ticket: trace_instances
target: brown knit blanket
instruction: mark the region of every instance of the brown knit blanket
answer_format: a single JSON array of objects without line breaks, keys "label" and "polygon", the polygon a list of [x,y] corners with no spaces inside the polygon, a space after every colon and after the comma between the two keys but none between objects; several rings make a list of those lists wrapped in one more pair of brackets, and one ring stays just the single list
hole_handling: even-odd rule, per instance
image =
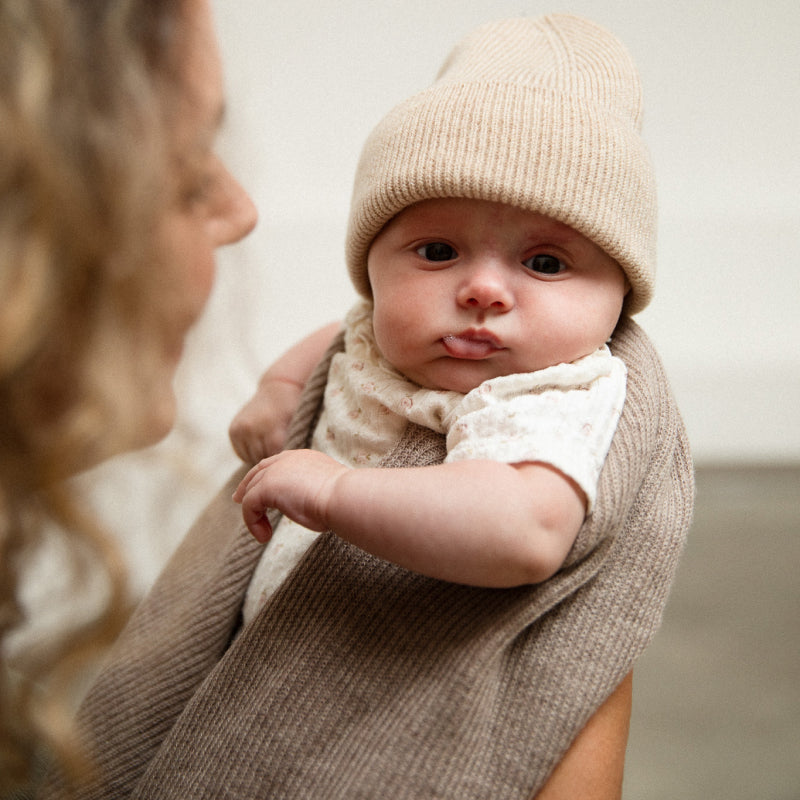
[{"label": "brown knit blanket", "polygon": [[[626,404],[600,479],[595,510],[582,528],[565,568],[544,584],[502,590],[468,587],[425,578],[375,558],[329,534],[321,535],[292,574],[247,628],[238,630],[241,602],[262,550],[242,526],[239,508],[229,500],[241,473],[235,475],[196,523],[131,621],[81,711],[102,778],[78,795],[87,798],[275,798],[476,799],[529,798],[539,789],[581,728],[628,672],[657,630],[691,517],[694,489],[692,468],[684,429],[658,358],[645,334],[630,320],[620,322],[611,348],[629,367]],[[441,436],[412,425],[384,467],[440,463],[446,453]],[[291,446],[305,446],[319,408],[326,375],[324,363],[309,383],[291,434]],[[54,780],[43,796],[61,796]]]}]

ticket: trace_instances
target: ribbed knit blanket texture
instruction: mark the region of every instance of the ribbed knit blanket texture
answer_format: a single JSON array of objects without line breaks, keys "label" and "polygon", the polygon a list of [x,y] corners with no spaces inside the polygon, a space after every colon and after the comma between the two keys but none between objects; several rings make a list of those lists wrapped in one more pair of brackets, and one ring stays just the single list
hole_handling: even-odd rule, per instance
[{"label": "ribbed knit blanket texture", "polygon": [[[131,620],[80,712],[96,761],[98,779],[80,790],[79,798],[234,799],[264,798],[521,800],[533,797],[588,719],[627,674],[658,628],[690,521],[694,494],[693,472],[684,428],[657,354],[637,323],[623,318],[610,346],[628,367],[627,400],[600,479],[596,507],[583,526],[563,570],[543,584],[507,589],[474,588],[430,579],[381,561],[329,534],[322,533],[287,580],[249,625],[239,630],[239,608],[262,549],[242,525],[240,510],[229,498],[242,473],[237,473],[201,516]],[[440,463],[446,453],[441,436],[412,425],[383,465],[387,468]],[[289,447],[306,446],[318,414],[327,373],[324,361],[308,385],[290,435]],[[42,796],[62,797],[62,788],[54,778]]]}]

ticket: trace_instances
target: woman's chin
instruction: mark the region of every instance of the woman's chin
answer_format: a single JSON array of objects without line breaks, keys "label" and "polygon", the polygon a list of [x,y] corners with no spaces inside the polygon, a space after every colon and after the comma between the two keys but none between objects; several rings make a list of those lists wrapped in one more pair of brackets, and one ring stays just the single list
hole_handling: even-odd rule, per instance
[{"label": "woman's chin", "polygon": [[139,434],[141,440],[133,449],[138,449],[156,444],[167,436],[175,425],[177,410],[177,401],[171,385],[158,397],[153,396],[149,414],[143,415],[141,430]]},{"label": "woman's chin", "polygon": [[[118,441],[118,452],[109,454],[109,456],[119,455],[126,452],[137,451],[157,444],[169,434],[175,425],[177,409],[177,402],[171,384],[158,394],[152,393],[143,401],[147,403],[147,407],[143,409],[135,423],[126,426],[128,434],[127,438]],[[123,428],[125,422],[121,421],[119,427]]]}]

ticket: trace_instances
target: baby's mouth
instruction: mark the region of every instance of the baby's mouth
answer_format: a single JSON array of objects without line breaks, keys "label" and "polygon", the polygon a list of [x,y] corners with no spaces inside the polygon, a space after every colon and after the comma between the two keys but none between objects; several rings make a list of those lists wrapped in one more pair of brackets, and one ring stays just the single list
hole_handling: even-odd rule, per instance
[{"label": "baby's mouth", "polygon": [[467,331],[462,333],[443,337],[442,342],[449,355],[455,358],[473,360],[478,360],[486,358],[498,351],[504,349],[498,340],[492,335],[487,332],[477,332]]}]

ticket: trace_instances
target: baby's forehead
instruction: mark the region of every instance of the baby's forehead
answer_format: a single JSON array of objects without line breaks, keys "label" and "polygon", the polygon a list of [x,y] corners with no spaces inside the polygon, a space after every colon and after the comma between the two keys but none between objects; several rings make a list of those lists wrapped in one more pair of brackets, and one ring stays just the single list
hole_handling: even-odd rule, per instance
[{"label": "baby's forehead", "polygon": [[535,227],[539,232],[545,232],[549,238],[556,240],[568,240],[577,237],[585,238],[581,233],[565,223],[537,211],[522,208],[501,202],[457,197],[442,197],[425,199],[409,205],[397,212],[387,224],[436,224],[441,226],[469,224],[471,220],[478,219],[499,224],[504,223],[514,225]]}]

